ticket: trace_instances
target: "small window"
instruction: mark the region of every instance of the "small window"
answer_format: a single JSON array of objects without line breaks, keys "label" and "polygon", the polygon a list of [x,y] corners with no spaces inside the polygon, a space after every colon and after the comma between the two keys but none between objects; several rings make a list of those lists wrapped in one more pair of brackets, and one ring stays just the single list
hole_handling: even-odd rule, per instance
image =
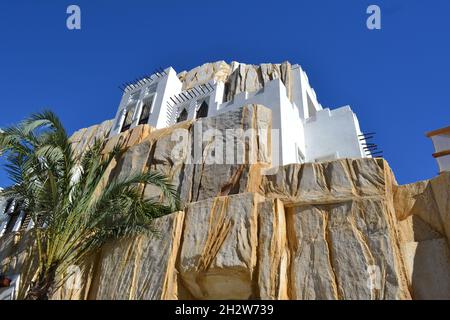
[{"label": "small window", "polygon": [[229,82],[226,82],[224,86],[223,100],[222,102],[224,103],[228,101],[228,97],[230,90],[230,86],[231,86]]},{"label": "small window", "polygon": [[131,107],[127,110],[124,122],[122,128],[121,132],[123,132],[129,129],[130,129],[131,125],[133,121],[134,109],[134,107]]},{"label": "small window", "polygon": [[7,203],[5,207],[5,211],[2,213],[6,214],[10,214],[10,215],[14,212],[15,208],[15,200],[13,199],[9,199],[8,198]]},{"label": "small window", "polygon": [[196,119],[203,118],[207,117],[208,115],[208,110],[209,108],[207,103],[205,102],[207,101],[203,101],[200,106],[198,110],[197,111],[196,115]]},{"label": "small window", "polygon": [[144,100],[144,103],[142,107],[141,115],[139,120],[139,124],[147,124],[149,119],[153,102],[153,96],[148,99]]},{"label": "small window", "polygon": [[188,117],[188,113],[186,109],[184,108],[180,114],[179,115],[177,119],[177,123],[179,122],[186,121]]},{"label": "small window", "polygon": [[141,116],[140,117],[139,121],[139,125],[143,124],[147,124],[149,119],[150,111],[150,106],[148,104],[144,104],[142,108]]}]

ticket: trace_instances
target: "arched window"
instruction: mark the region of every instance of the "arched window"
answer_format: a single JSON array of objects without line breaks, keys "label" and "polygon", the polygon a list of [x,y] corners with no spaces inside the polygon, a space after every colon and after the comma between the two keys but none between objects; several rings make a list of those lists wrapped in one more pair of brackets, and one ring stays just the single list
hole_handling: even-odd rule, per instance
[{"label": "arched window", "polygon": [[130,107],[127,111],[126,114],[121,131],[122,132],[123,132],[129,129],[131,126],[133,119],[134,111],[134,107]]},{"label": "arched window", "polygon": [[177,123],[179,122],[186,121],[188,117],[188,114],[186,109],[184,108],[180,114],[179,115],[177,119]]},{"label": "arched window", "polygon": [[207,117],[208,115],[208,110],[209,108],[207,103],[205,102],[207,101],[203,101],[200,106],[198,110],[197,111],[196,115],[196,119],[203,118]]},{"label": "arched window", "polygon": [[147,124],[149,119],[150,113],[151,104],[148,104],[152,102],[150,101],[146,101],[146,103],[142,106],[142,110],[141,115],[139,121],[139,125],[142,124]]}]

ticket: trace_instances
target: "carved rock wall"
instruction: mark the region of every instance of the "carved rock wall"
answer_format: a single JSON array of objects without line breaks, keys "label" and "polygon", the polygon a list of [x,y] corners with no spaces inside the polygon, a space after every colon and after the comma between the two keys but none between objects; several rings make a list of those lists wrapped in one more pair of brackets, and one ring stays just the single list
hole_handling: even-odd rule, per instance
[{"label": "carved rock wall", "polygon": [[[234,137],[233,148],[243,150],[242,164],[210,163],[225,147],[216,141],[226,142],[222,136],[209,137],[196,147],[196,135],[214,130],[270,128],[270,110],[262,106],[250,105],[231,112],[193,122],[184,122],[160,131],[143,125],[106,141],[104,151],[110,151],[118,141],[123,144],[124,153],[120,159],[112,164],[105,182],[114,177],[120,178],[146,170],[160,170],[170,177],[182,197],[183,210],[155,220],[159,234],[111,242],[82,266],[83,274],[78,288],[63,287],[54,295],[56,299],[450,299],[450,262],[449,258],[450,214],[450,173],[445,173],[433,179],[399,187],[387,162],[382,159],[347,159],[318,163],[294,164],[270,169],[270,136],[254,133],[244,137],[238,134]],[[3,272],[25,272],[24,244],[9,236],[0,239],[0,254]],[[108,132],[109,123],[78,131],[72,138],[74,149],[82,152],[96,136]],[[161,198],[161,193],[147,185],[143,190],[144,197]],[[185,74],[186,79],[196,78]]]}]

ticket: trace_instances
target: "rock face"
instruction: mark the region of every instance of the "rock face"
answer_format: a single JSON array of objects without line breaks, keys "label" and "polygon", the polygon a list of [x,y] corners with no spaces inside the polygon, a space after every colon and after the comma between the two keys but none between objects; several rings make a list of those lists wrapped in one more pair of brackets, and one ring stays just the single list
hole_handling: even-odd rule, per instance
[{"label": "rock face", "polygon": [[[192,122],[183,122],[169,128],[158,130],[143,125],[105,141],[104,152],[110,151],[119,141],[125,153],[110,167],[108,179],[125,177],[135,172],[158,170],[169,176],[181,195],[184,210],[156,219],[158,234],[113,242],[103,247],[101,251],[80,267],[82,274],[76,287],[63,287],[55,294],[54,299],[450,299],[450,267],[449,248],[450,226],[450,173],[445,173],[431,180],[399,187],[387,162],[382,159],[347,159],[318,163],[294,164],[270,169],[271,135],[260,133],[270,128],[271,111],[261,105],[249,105],[230,112]],[[3,272],[19,272],[26,262],[21,243],[8,237],[0,239],[0,252]],[[235,134],[232,145],[233,150],[241,150],[241,161],[223,164],[216,161],[228,142],[220,134],[204,139],[197,146],[197,135],[209,133],[212,128],[220,133],[230,129],[254,129],[246,136]],[[80,130],[72,138],[74,149],[80,152],[108,130],[109,122],[99,126]],[[186,85],[221,73],[229,75],[237,70],[218,63],[210,73],[200,74],[191,71],[182,75]],[[147,186],[143,189],[145,197],[164,200],[157,190]]]},{"label": "rock face", "polygon": [[73,148],[76,155],[81,153],[92,145],[96,139],[99,140],[103,140],[109,133],[113,124],[113,120],[107,120],[99,125],[95,125],[88,128],[84,128],[77,131],[72,135],[70,139],[73,144]]},{"label": "rock face", "polygon": [[381,159],[365,159],[351,160],[347,159],[331,162],[297,165],[289,165],[279,169],[273,174],[267,173],[263,178],[261,190],[267,197],[280,199],[285,203],[287,240],[291,258],[288,273],[290,277],[290,297],[294,299],[404,299],[409,297],[405,274],[400,252],[400,244],[396,235],[397,223],[392,201],[388,191],[392,180],[391,173],[385,161]]},{"label": "rock face", "polygon": [[405,258],[409,285],[411,286],[413,296],[418,299],[450,299],[450,256],[449,252],[450,236],[450,172],[445,172],[437,177],[428,181],[423,181],[397,187],[394,194],[394,201],[397,217],[400,222],[400,237],[402,241],[402,252]]},{"label": "rock face", "polygon": [[212,63],[206,63],[189,71],[181,72],[178,76],[183,84],[183,91],[201,84],[204,84],[211,80],[221,81],[225,83],[225,100],[228,101],[235,95],[241,92],[254,92],[262,88],[266,82],[276,79],[281,79],[285,85],[288,91],[288,96],[291,97],[291,83],[290,74],[291,66],[289,62],[285,62],[278,64],[264,63],[260,65],[251,65],[233,61],[230,65],[223,61],[219,61]]},{"label": "rock face", "polygon": [[[180,244],[184,216],[184,212],[177,212],[159,219],[155,226],[160,233],[153,236],[141,236],[132,240],[117,241],[106,246],[98,259],[95,274],[95,278],[89,290],[88,299],[176,299],[178,294],[177,284],[176,259]],[[111,274],[115,275],[112,280]]]},{"label": "rock face", "polygon": [[[183,203],[198,201],[217,196],[233,194],[256,190],[258,185],[259,167],[270,164],[270,130],[271,114],[269,109],[258,105],[249,105],[242,108],[215,117],[203,118],[193,123],[187,121],[168,128],[153,131],[146,125],[142,125],[114,137],[105,143],[105,152],[109,152],[118,143],[123,144],[125,151],[120,161],[112,171],[113,176],[123,177],[146,170],[158,170],[171,178],[172,182],[180,193]],[[234,158],[227,165],[221,162],[226,157],[227,135],[230,129],[233,136],[232,145]],[[147,185],[144,192],[147,197],[159,197],[157,190]],[[84,141],[74,144],[75,151],[79,148],[79,144],[86,145]],[[238,164],[233,160],[239,157]],[[259,132],[265,131],[265,136]]]}]

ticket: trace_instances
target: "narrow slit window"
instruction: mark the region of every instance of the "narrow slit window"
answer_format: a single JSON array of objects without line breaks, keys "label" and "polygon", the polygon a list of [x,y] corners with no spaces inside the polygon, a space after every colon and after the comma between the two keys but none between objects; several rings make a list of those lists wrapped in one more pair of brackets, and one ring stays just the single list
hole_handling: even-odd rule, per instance
[{"label": "narrow slit window", "polygon": [[224,103],[229,101],[228,97],[230,90],[230,83],[228,82],[226,82],[224,86],[223,100],[221,101]]},{"label": "narrow slit window", "polygon": [[196,119],[203,118],[207,117],[208,115],[208,110],[209,108],[207,103],[205,102],[207,101],[203,101],[200,106],[200,107],[197,112],[196,117]]},{"label": "narrow slit window", "polygon": [[177,119],[177,123],[179,122],[186,121],[188,116],[187,109],[186,111],[185,107],[179,115]]},{"label": "narrow slit window", "polygon": [[126,130],[130,129],[131,125],[133,121],[134,107],[132,107],[127,110],[124,122],[122,128],[121,132],[128,131]]},{"label": "narrow slit window", "polygon": [[142,107],[142,110],[141,115],[139,120],[139,124],[147,124],[149,119],[150,113],[151,108],[153,100],[151,99],[150,99],[146,101],[145,102]]}]

